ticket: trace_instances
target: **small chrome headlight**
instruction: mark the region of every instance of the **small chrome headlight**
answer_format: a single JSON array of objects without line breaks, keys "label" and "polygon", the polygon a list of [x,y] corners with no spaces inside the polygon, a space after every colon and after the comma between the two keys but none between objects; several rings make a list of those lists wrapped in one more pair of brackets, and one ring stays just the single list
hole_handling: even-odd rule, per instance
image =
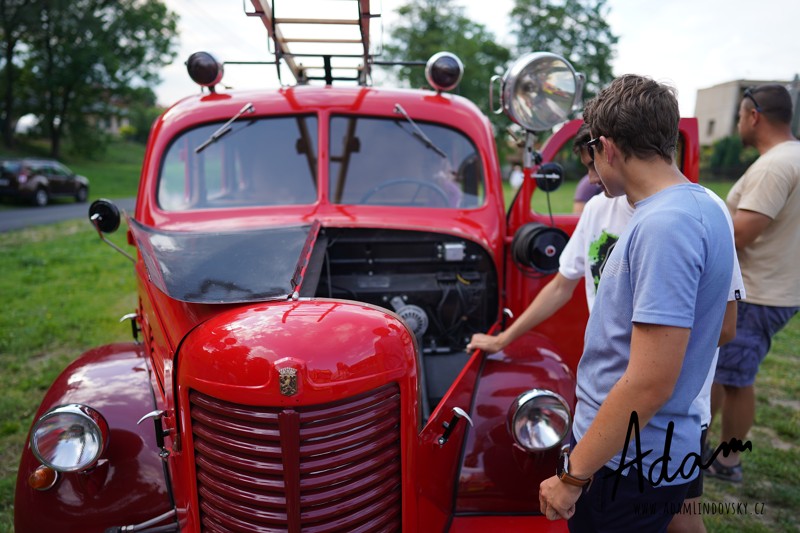
[{"label": "small chrome headlight", "polygon": [[72,472],[84,470],[93,466],[98,460],[107,444],[109,432],[107,423],[100,413],[90,407],[79,404],[68,404],[51,409],[36,421],[32,429],[30,443],[33,454],[46,466],[60,472]]},{"label": "small chrome headlight", "polygon": [[559,445],[567,435],[570,429],[571,421],[571,415],[567,402],[559,395],[548,390],[532,389],[519,396],[512,404],[509,411],[509,428],[516,442],[527,451],[534,452],[547,450]]},{"label": "small chrome headlight", "polygon": [[510,119],[527,130],[535,132],[548,130],[557,124],[566,121],[582,94],[582,77],[577,74],[570,63],[560,56],[546,52],[536,52],[521,57],[509,68],[503,77],[501,96],[503,109]]}]

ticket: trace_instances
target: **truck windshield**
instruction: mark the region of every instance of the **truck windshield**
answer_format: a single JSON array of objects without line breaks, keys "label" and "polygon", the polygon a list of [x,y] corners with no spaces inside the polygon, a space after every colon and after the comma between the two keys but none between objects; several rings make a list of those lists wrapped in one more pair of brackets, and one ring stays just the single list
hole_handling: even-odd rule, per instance
[{"label": "truck windshield", "polygon": [[335,116],[330,120],[330,194],[332,203],[345,204],[450,208],[475,208],[483,204],[485,194],[483,165],[474,145],[462,134],[452,129],[434,124],[418,122],[419,127],[429,141],[425,142],[406,118],[389,119],[348,116]]},{"label": "truck windshield", "polygon": [[208,124],[184,132],[172,143],[162,164],[158,190],[158,201],[161,208],[168,211],[180,211],[209,208],[311,204],[317,199],[317,120],[315,116],[293,116],[288,117],[248,119],[244,117],[229,125],[230,131],[197,153],[195,148],[203,144],[220,127],[221,123]]},{"label": "truck windshield", "polygon": [[158,230],[130,219],[130,227],[136,240],[150,279],[159,290],[178,300],[197,303],[231,303],[261,301],[287,298],[300,282],[300,269],[317,234],[318,225],[264,228],[250,231],[187,232]]}]

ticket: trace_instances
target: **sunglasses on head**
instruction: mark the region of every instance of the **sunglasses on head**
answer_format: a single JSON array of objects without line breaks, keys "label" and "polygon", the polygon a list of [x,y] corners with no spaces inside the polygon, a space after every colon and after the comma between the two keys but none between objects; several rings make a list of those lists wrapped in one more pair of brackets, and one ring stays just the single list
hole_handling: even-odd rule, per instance
[{"label": "sunglasses on head", "polygon": [[762,113],[763,112],[761,107],[753,95],[751,88],[747,88],[744,92],[743,94],[743,98],[747,98],[751,100],[753,104],[756,111],[760,113]]}]

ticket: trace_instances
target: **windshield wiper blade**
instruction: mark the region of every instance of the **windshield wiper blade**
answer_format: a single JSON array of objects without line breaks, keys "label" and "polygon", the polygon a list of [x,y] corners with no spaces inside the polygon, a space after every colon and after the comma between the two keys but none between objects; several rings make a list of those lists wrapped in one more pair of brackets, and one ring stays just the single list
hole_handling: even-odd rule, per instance
[{"label": "windshield wiper blade", "polygon": [[243,106],[239,112],[238,112],[219,128],[205,141],[196,147],[194,151],[198,154],[225,135],[231,131],[230,125],[245,113],[253,113],[255,109],[252,103],[248,103]]},{"label": "windshield wiper blade", "polygon": [[447,159],[447,154],[430,140],[411,118],[400,104],[396,102],[394,109],[394,113],[403,115],[407,122],[413,127],[414,131],[412,134],[415,138],[419,139],[427,148],[431,149],[443,158]]}]

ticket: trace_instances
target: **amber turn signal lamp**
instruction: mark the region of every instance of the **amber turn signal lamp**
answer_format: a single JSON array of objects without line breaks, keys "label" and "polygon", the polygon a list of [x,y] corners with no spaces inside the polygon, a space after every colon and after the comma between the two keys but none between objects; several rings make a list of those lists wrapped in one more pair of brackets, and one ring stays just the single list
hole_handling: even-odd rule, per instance
[{"label": "amber turn signal lamp", "polygon": [[58,475],[56,471],[46,466],[41,465],[29,476],[28,481],[30,487],[36,490],[43,491],[50,489],[55,485]]}]

